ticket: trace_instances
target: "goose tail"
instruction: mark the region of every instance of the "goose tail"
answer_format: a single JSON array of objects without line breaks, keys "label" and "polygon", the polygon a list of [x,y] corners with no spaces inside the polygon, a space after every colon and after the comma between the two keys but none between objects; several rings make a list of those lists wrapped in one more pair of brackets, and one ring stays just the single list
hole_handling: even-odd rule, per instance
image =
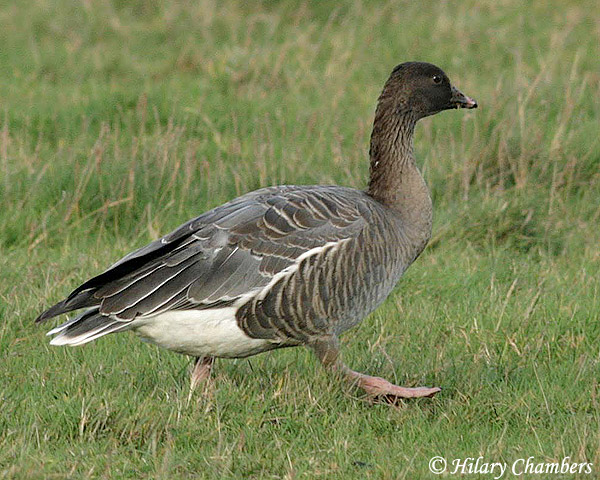
[{"label": "goose tail", "polygon": [[101,314],[98,307],[88,310],[49,331],[46,335],[56,335],[50,342],[51,345],[65,345],[76,346],[85,344],[107,334],[125,330],[130,327],[129,322],[123,322]]}]

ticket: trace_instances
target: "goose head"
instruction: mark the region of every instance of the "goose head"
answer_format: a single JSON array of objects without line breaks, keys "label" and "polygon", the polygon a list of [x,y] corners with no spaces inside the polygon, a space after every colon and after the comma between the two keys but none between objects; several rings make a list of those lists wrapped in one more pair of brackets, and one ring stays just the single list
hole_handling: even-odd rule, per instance
[{"label": "goose head", "polygon": [[477,101],[463,94],[459,89],[452,85],[447,75],[438,67],[432,64],[423,62],[406,62],[395,67],[385,85],[379,100],[379,106],[389,113],[393,112],[399,114],[410,114],[417,120],[424,117],[432,115],[447,109],[464,108],[470,109],[477,108]]}]

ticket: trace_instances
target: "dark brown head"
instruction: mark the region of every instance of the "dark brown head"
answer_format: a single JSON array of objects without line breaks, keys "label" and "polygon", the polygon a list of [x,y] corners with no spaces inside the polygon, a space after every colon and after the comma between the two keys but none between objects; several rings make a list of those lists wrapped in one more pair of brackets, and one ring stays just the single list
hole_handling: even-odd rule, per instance
[{"label": "dark brown head", "polygon": [[385,85],[379,100],[379,106],[385,109],[389,115],[390,109],[399,114],[410,113],[417,119],[432,115],[447,109],[460,108],[477,108],[477,101],[461,93],[456,87],[452,86],[446,74],[437,66],[423,62],[408,62],[399,65],[394,69]]}]

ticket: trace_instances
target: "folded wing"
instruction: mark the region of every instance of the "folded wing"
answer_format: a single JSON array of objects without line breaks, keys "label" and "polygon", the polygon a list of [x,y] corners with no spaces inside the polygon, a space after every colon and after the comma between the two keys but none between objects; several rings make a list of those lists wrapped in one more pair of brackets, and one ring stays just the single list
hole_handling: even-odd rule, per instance
[{"label": "folded wing", "polygon": [[[60,314],[84,308],[89,310],[51,331],[66,336],[71,332],[78,335],[79,344],[105,334],[125,329],[133,319],[158,315],[171,310],[220,308],[232,305],[241,305],[270,287],[275,276],[280,277],[293,269],[299,259],[309,251],[354,237],[365,227],[360,202],[351,201],[352,195],[338,195],[339,187],[302,187],[286,186],[266,188],[247,194],[191,220],[169,234],[126,256],[101,274],[84,283],[63,300],[40,315],[35,321],[41,322]],[[86,323],[90,326],[86,336]]]}]

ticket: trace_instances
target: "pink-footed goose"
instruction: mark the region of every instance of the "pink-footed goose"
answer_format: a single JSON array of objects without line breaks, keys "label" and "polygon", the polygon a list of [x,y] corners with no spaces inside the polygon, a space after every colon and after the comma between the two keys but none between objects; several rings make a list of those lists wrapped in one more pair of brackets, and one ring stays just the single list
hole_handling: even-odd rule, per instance
[{"label": "pink-footed goose", "polygon": [[409,265],[419,256],[430,238],[432,225],[432,205],[428,189],[416,164],[413,152],[413,131],[418,120],[450,108],[477,108],[476,102],[453,87],[443,70],[429,63],[408,62],[394,68],[378,100],[370,145],[370,180],[366,191],[338,186],[274,186],[248,193],[197,217],[167,235],[124,257],[104,272],[81,285],[66,298],[39,315],[37,322],[83,308],[83,312],[48,332],[52,345],[81,345],[110,333],[132,330],[147,341],[176,352],[196,357],[191,385],[208,378],[214,357],[240,358],[277,348],[304,345],[313,350],[324,366],[365,390],[370,396],[403,397],[433,396],[440,388],[404,388],[382,379],[352,371],[339,358],[338,335],[353,327],[385,300]]}]

